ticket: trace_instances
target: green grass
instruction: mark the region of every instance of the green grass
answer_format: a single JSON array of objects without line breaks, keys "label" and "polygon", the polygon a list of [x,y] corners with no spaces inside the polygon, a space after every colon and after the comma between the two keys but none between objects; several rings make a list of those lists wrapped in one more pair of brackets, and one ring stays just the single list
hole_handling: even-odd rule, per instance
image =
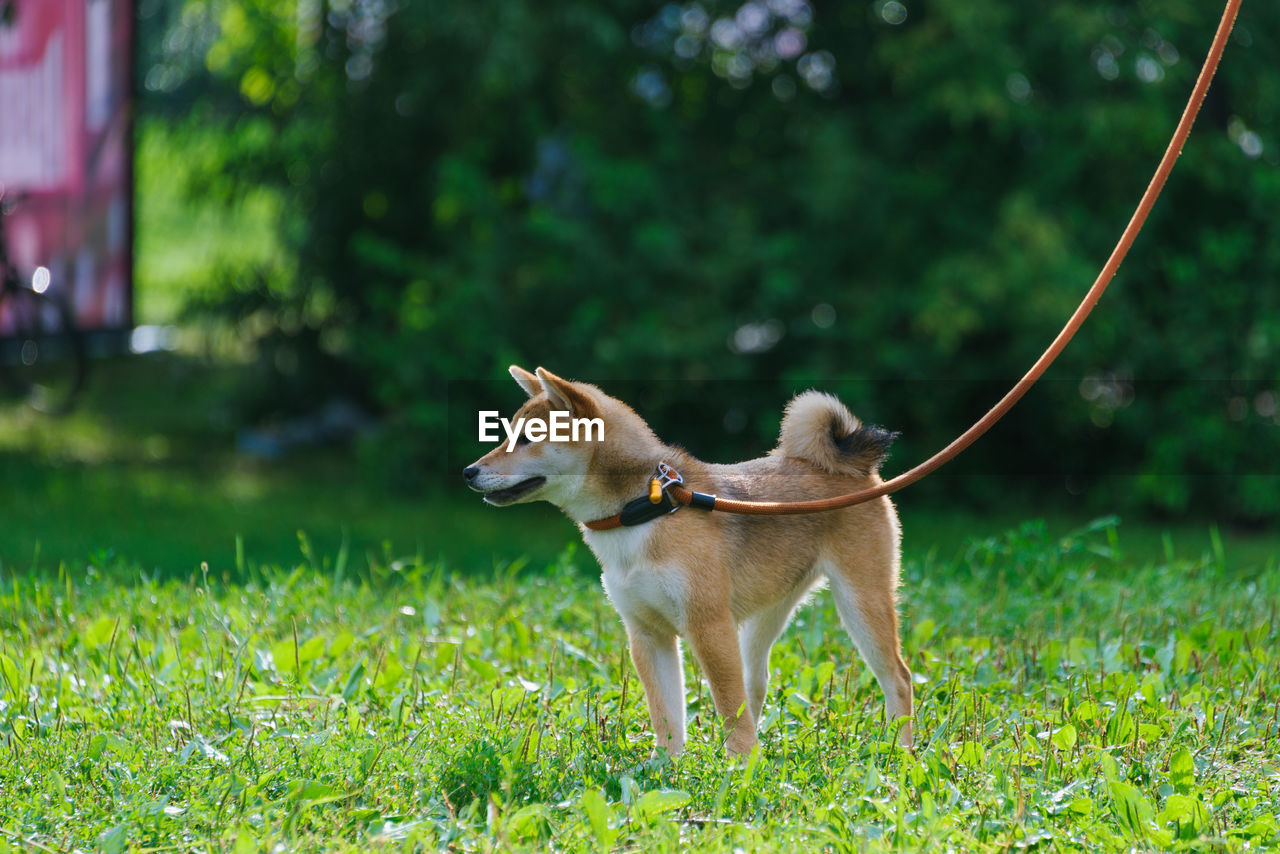
[{"label": "green grass", "polygon": [[1125,554],[1125,539],[1106,523],[1060,539],[1033,522],[1001,536],[972,540],[958,559],[912,558],[905,567],[903,635],[919,701],[915,752],[898,749],[882,718],[881,692],[852,652],[827,596],[802,611],[774,650],[760,754],[743,764],[725,760],[708,692],[689,661],[690,750],[672,763],[652,763],[642,693],[626,659],[624,633],[601,591],[593,559],[569,549],[549,566],[512,565],[488,575],[464,575],[437,561],[365,562],[304,547],[304,559],[279,568],[242,559],[224,570],[160,580],[131,562],[102,559],[80,569],[41,567],[0,574],[0,849],[204,850],[453,848],[670,849],[691,845],[727,850],[1043,850],[1255,850],[1280,843],[1275,804],[1280,797],[1278,566],[1242,570],[1212,548],[1206,556],[1143,562]]},{"label": "green grass", "polygon": [[996,517],[916,505],[910,491],[898,498],[905,531],[904,638],[920,701],[916,752],[897,750],[881,719],[881,693],[852,651],[826,598],[803,611],[775,650],[760,756],[744,765],[725,761],[708,694],[689,662],[690,751],[676,763],[651,765],[644,703],[591,555],[563,549],[577,534],[559,513],[544,504],[493,510],[460,487],[455,472],[428,473],[417,498],[384,492],[350,456],[331,449],[263,463],[238,456],[228,393],[240,368],[173,354],[98,363],[84,404],[70,418],[51,420],[14,405],[0,405],[0,754],[0,850],[320,848],[670,848],[674,847],[993,850],[1236,849],[1280,844],[1272,805],[1280,794],[1276,534],[1219,530],[1206,523],[1104,525],[1073,534],[1087,520],[1069,511],[1049,511],[1046,523],[1021,524],[1022,506]]}]

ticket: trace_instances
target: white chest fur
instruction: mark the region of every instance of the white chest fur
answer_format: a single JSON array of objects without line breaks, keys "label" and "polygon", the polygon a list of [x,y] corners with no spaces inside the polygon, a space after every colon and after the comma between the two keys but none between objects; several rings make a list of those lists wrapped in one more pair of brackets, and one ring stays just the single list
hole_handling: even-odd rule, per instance
[{"label": "white chest fur", "polygon": [[652,622],[658,616],[678,632],[683,632],[685,606],[688,596],[686,571],[680,567],[655,564],[645,556],[649,537],[654,535],[655,526],[646,524],[629,528],[602,532],[584,531],[584,538],[599,560],[603,568],[602,580],[604,588],[615,608],[628,624]]}]

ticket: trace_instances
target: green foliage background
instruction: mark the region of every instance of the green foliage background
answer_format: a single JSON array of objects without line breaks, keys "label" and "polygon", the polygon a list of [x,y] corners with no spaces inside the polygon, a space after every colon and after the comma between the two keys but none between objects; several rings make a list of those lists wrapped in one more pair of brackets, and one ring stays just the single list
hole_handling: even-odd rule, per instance
[{"label": "green foliage background", "polygon": [[[407,482],[470,457],[476,400],[513,404],[518,394],[465,383],[502,377],[512,361],[598,382],[632,402],[667,438],[720,461],[767,448],[784,398],[810,384],[841,393],[859,415],[904,432],[892,469],[920,459],[978,416],[1036,357],[1088,286],[1146,183],[1189,90],[1220,10],[1191,0],[1014,4],[989,0],[852,3],[812,8],[803,3],[468,2],[320,0],[152,0],[142,3],[143,152],[173,168],[150,173],[155,187],[216,211],[259,216],[265,227],[205,263],[182,287],[189,313],[230,321],[261,368],[253,414],[302,408],[341,390],[393,416],[372,458]],[[987,492],[982,474],[1025,475],[1029,484],[1089,493],[1105,503],[1258,520],[1280,509],[1276,478],[1280,349],[1280,254],[1272,223],[1280,202],[1277,53],[1280,6],[1247,3],[1199,124],[1150,223],[1095,317],[1029,400],[930,490],[973,501]],[[143,261],[142,274],[160,279],[174,266]]]}]

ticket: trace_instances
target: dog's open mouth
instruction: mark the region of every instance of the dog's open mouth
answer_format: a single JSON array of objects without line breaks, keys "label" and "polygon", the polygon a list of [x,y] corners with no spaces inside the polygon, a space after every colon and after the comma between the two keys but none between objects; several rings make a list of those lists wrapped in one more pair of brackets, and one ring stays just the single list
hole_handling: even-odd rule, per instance
[{"label": "dog's open mouth", "polygon": [[511,503],[534,492],[546,483],[546,478],[542,476],[536,476],[520,482],[512,486],[489,492],[484,494],[484,500],[488,503],[496,505],[502,505]]}]

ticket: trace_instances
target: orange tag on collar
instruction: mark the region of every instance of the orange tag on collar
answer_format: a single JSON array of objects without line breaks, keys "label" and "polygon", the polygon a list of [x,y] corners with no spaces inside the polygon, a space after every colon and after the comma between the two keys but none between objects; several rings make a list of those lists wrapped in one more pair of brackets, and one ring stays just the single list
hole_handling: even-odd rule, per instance
[{"label": "orange tag on collar", "polygon": [[659,504],[662,500],[662,489],[659,479],[655,477],[650,479],[649,486],[649,501],[653,504]]}]

